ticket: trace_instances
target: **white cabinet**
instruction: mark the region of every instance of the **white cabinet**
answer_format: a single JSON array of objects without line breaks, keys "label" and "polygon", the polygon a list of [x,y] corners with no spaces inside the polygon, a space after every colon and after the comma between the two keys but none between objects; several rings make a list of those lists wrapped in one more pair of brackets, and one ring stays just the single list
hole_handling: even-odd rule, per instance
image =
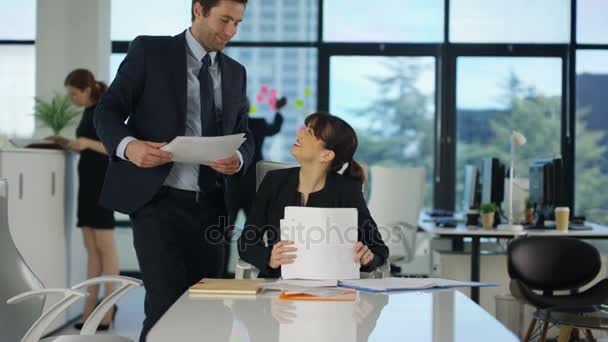
[{"label": "white cabinet", "polygon": [[[33,149],[6,149],[0,151],[0,178],[7,179],[9,186],[9,198],[8,207],[10,231],[17,248],[29,266],[43,283],[46,288],[68,288],[67,275],[67,257],[64,207],[65,154],[61,151]],[[46,310],[60,299],[50,296],[45,303]],[[56,327],[65,323],[65,317],[60,317],[52,327]]]}]

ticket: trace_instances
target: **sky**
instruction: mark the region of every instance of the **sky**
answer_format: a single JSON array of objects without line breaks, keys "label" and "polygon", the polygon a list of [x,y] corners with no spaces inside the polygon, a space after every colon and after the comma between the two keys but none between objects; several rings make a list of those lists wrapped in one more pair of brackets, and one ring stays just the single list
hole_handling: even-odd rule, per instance
[{"label": "sky", "polygon": [[[560,43],[567,41],[569,33],[569,0],[451,0],[451,40],[455,42],[532,42]],[[327,0],[325,4],[324,36],[326,41],[374,42],[380,40],[388,42],[440,42],[443,38],[443,0],[381,0],[382,6],[370,6],[368,0]],[[498,106],[502,83],[512,71],[529,86],[534,86],[543,95],[558,95],[561,88],[561,61],[557,59],[519,58],[458,58],[457,93],[458,108],[490,108]],[[0,133],[20,134],[33,128],[33,120],[22,116],[30,112],[33,102],[35,53],[31,47],[18,47],[0,46]],[[113,0],[112,5],[112,40],[129,40],[139,34],[157,34],[174,35],[190,24],[189,6],[192,0]],[[377,90],[367,77],[371,75],[380,75],[386,72],[381,62],[389,57],[331,57],[331,110],[345,111],[351,106],[360,107],[369,102]],[[35,0],[0,0],[0,39],[35,39]],[[604,18],[608,10],[608,0],[579,0],[579,17],[578,30],[579,43],[608,43],[608,21]],[[577,56],[577,72],[608,73],[608,51],[582,51]],[[434,58],[430,57],[416,59],[427,67],[416,85],[422,93],[433,95],[435,86]],[[122,59],[122,55],[113,55],[111,61],[112,76]],[[313,6],[316,0],[299,0],[302,8]],[[250,5],[248,11],[255,11],[257,5]]]}]

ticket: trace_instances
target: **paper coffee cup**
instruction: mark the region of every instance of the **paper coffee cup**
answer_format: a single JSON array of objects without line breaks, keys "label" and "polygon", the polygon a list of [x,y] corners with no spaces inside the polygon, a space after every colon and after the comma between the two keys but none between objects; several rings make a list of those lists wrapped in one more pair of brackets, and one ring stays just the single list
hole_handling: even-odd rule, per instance
[{"label": "paper coffee cup", "polygon": [[570,211],[568,207],[558,207],[556,208],[555,209],[555,218],[556,228],[558,231],[562,231],[564,232],[568,231],[569,215]]}]

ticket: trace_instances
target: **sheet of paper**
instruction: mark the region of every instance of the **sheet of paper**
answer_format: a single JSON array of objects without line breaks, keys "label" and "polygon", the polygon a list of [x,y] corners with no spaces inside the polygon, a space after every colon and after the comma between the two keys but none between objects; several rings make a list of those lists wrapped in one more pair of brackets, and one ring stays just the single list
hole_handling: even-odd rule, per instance
[{"label": "sheet of paper", "polygon": [[246,139],[244,133],[231,135],[211,137],[178,136],[168,144],[160,149],[173,153],[173,162],[178,162],[207,165],[216,160],[224,159],[234,155],[238,149]]},{"label": "sheet of paper", "polygon": [[286,207],[285,212],[285,219],[281,221],[281,239],[294,241],[297,252],[297,256],[293,264],[282,265],[281,270],[283,279],[358,279],[360,265],[354,262],[354,244],[358,241],[357,208],[326,208]]},{"label": "sheet of paper", "polygon": [[338,282],[335,280],[298,280],[294,279],[294,280],[281,279],[276,281],[277,284],[282,284],[299,286],[304,287],[336,287]]},{"label": "sheet of paper", "polygon": [[453,280],[437,278],[404,278],[388,277],[390,278],[370,279],[348,280],[343,280],[339,281],[339,286],[364,290],[368,290],[373,292],[396,291],[439,289],[462,287],[479,287],[494,286],[494,284]]},{"label": "sheet of paper", "polygon": [[260,284],[257,287],[266,290],[280,290],[299,291],[303,291],[307,289],[322,289],[330,287],[337,287],[339,281],[335,280],[292,280],[280,279],[276,281]]},{"label": "sheet of paper", "polygon": [[348,280],[340,281],[340,285],[343,286],[361,289],[367,289],[377,291],[404,290],[419,290],[432,288],[435,286],[435,282],[427,278],[396,278],[392,277],[390,278],[370,279]]}]

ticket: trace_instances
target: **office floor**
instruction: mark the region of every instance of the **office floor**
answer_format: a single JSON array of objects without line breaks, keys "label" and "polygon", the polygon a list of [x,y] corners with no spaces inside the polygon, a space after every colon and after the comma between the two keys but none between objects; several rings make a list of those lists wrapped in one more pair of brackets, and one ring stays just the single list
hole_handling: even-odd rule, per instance
[{"label": "office floor", "polygon": [[[106,334],[123,336],[131,339],[135,341],[138,341],[141,328],[144,317],[143,306],[145,291],[144,287],[138,287],[140,288],[133,289],[126,293],[124,297],[119,301],[117,305],[119,309],[114,323],[108,331],[104,332],[98,332],[98,334]],[[56,333],[55,335],[74,335],[79,334],[79,330],[74,329],[72,326],[70,326]]]}]

